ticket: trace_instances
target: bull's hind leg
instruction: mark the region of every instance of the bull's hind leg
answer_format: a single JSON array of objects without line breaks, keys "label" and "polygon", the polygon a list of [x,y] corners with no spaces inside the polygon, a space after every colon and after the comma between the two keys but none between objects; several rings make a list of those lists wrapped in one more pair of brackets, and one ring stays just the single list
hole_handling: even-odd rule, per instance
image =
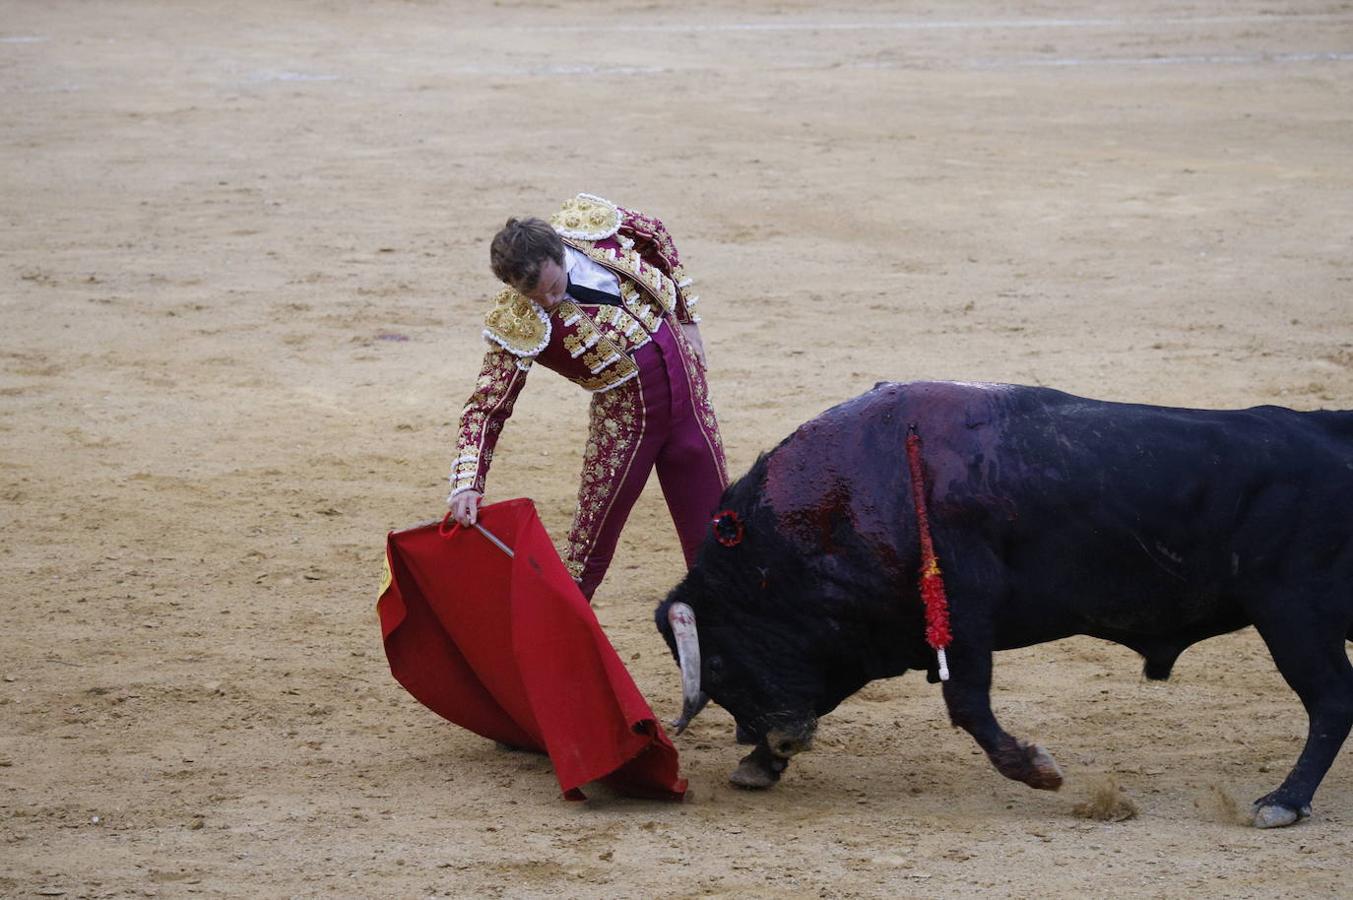
[{"label": "bull's hind leg", "polygon": [[1299,696],[1309,716],[1308,737],[1297,763],[1279,788],[1256,801],[1254,809],[1254,826],[1262,828],[1284,826],[1310,815],[1311,798],[1333,762],[1353,726],[1353,665],[1349,661],[1339,629],[1328,621],[1321,621],[1309,601],[1275,606],[1274,611],[1255,623],[1283,677]]},{"label": "bull's hind leg", "polygon": [[1003,775],[1038,789],[1058,790],[1063,782],[1062,773],[1053,758],[1040,746],[1020,741],[1003,730],[993,714],[990,703],[992,656],[990,650],[977,650],[992,647],[989,635],[979,636],[965,628],[948,651],[951,678],[943,684],[943,693],[952,723],[968,732],[985,752],[996,769]]}]

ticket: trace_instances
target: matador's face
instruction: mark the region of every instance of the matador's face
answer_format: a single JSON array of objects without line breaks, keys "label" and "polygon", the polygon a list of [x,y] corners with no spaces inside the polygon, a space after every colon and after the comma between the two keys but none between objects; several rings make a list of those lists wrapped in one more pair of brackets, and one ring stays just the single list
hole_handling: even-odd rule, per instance
[{"label": "matador's face", "polygon": [[547,310],[551,309],[564,299],[568,284],[567,271],[563,266],[551,259],[547,259],[541,266],[539,275],[535,287],[521,293]]}]

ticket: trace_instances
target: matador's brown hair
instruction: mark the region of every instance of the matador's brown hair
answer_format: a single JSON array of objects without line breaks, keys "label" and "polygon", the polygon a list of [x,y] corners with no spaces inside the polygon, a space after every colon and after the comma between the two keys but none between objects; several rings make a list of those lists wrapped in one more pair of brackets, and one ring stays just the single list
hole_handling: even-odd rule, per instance
[{"label": "matador's brown hair", "polygon": [[564,264],[564,245],[562,239],[546,221],[538,218],[510,219],[491,241],[490,258],[492,270],[498,279],[520,291],[528,291],[534,288],[538,281],[542,264],[549,259],[560,265]]}]

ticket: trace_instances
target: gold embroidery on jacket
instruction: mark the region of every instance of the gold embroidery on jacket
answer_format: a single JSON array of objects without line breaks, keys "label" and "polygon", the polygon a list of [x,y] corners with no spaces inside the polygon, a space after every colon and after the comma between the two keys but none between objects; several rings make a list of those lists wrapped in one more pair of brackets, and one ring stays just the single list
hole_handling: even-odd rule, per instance
[{"label": "gold embroidery on jacket", "polygon": [[602,334],[589,322],[585,318],[580,320],[577,331],[564,337],[562,342],[572,357],[576,358],[595,345],[602,339]]},{"label": "gold embroidery on jacket", "polygon": [[638,375],[639,371],[637,364],[627,356],[620,356],[617,362],[593,377],[587,378],[574,379],[574,383],[586,390],[593,393],[604,393],[630,381]]},{"label": "gold embroidery on jacket", "polygon": [[621,287],[621,295],[627,311],[650,333],[657,331],[662,321],[662,310],[651,298],[628,283],[622,282]]},{"label": "gold embroidery on jacket", "polygon": [[517,356],[533,356],[541,352],[548,345],[551,333],[549,315],[532,301],[507,287],[494,298],[494,305],[485,318],[485,336]]},{"label": "gold embroidery on jacket", "polygon": [[567,376],[576,384],[591,392],[605,392],[637,376],[638,366],[628,354],[648,342],[649,338],[636,319],[621,307],[603,306],[591,315],[572,300],[564,300],[553,312],[564,323],[571,323],[572,331],[563,333],[562,341],[564,348],[592,374],[579,377]]},{"label": "gold embroidery on jacket", "polygon": [[462,412],[457,440],[457,457],[452,463],[450,479],[453,495],[472,488],[481,491],[493,456],[494,445],[505,421],[510,417],[516,396],[524,382],[527,373],[517,365],[519,358],[504,350],[493,348],[486,354],[479,378]]},{"label": "gold embroidery on jacket", "polygon": [[582,356],[583,363],[593,374],[597,374],[613,362],[620,360],[623,356],[611,342],[607,341],[599,346],[597,350],[586,353]]},{"label": "gold embroidery on jacket", "polygon": [[566,202],[549,220],[552,227],[563,236],[572,239],[596,241],[610,237],[616,233],[622,221],[622,214],[616,205],[596,195],[581,193]]}]

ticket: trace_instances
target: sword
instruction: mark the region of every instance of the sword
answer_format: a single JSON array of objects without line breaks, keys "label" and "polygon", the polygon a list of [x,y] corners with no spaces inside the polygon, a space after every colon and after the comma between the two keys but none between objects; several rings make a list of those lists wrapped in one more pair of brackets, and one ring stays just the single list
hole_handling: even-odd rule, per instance
[{"label": "sword", "polygon": [[477,522],[472,526],[486,538],[503,552],[510,558],[515,558],[515,552],[495,535]]},{"label": "sword", "polygon": [[[513,550],[494,534],[485,528],[482,524],[476,522],[471,526],[510,558],[516,558]],[[452,513],[448,512],[442,520],[438,530],[439,534],[445,538],[453,537],[457,530],[463,527],[457,522],[448,529],[447,525],[453,522]]]}]

